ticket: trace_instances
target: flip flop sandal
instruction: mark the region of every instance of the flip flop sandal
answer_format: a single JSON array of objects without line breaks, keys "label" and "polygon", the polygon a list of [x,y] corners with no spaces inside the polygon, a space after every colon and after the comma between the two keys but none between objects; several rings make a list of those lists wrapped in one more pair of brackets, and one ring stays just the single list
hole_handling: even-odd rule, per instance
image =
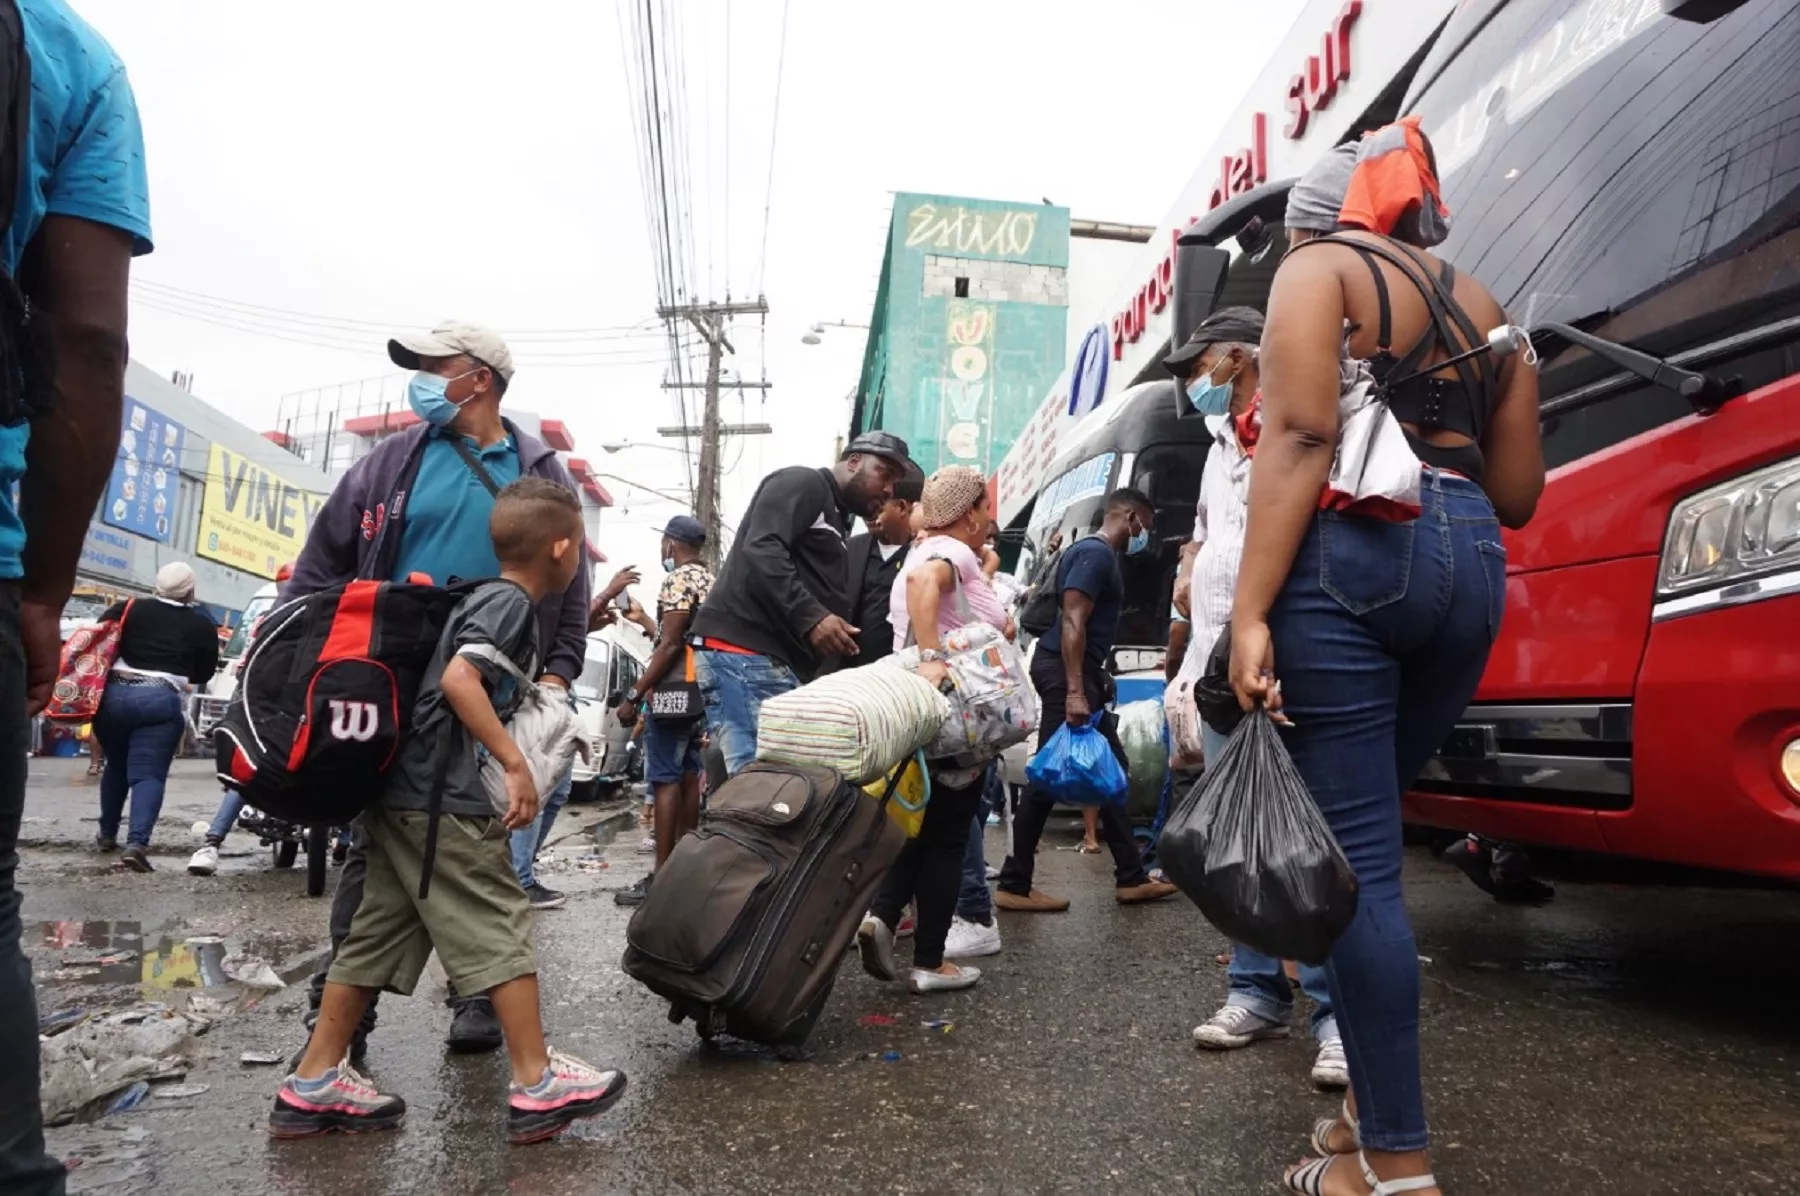
[{"label": "flip flop sandal", "polygon": [[1350,1112],[1347,1100],[1342,1107],[1341,1118],[1352,1134],[1353,1145],[1348,1151],[1334,1151],[1328,1144],[1332,1132],[1336,1127],[1340,1118],[1321,1119],[1315,1124],[1310,1141],[1313,1148],[1318,1155],[1327,1157],[1340,1153],[1355,1153],[1360,1150],[1361,1145],[1359,1124]]}]

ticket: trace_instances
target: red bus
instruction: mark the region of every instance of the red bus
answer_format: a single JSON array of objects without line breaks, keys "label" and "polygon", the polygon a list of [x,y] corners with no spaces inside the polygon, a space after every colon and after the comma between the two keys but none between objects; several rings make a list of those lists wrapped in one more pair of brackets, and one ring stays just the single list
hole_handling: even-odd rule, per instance
[{"label": "red bus", "polygon": [[1436,147],[1454,229],[1438,253],[1486,282],[1541,350],[1543,442],[1551,474],[1534,520],[1509,537],[1507,615],[1474,706],[1407,800],[1407,820],[1525,842],[1800,879],[1800,64],[1800,0],[1466,0],[1451,17],[1413,76],[1400,110],[1420,113]]}]

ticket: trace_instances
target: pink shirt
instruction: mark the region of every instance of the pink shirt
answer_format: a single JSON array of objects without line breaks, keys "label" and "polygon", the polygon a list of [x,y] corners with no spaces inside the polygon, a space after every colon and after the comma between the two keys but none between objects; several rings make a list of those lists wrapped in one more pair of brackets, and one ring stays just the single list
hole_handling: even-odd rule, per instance
[{"label": "pink shirt", "polygon": [[[948,536],[937,535],[910,549],[905,562],[892,587],[890,597],[890,622],[894,630],[896,652],[906,646],[910,620],[906,603],[907,578],[913,569],[941,557],[956,570],[959,590],[974,621],[985,622],[1003,632],[1009,616],[982,570],[980,560],[967,545]],[[963,625],[956,594],[940,594],[938,617],[940,635]]]}]

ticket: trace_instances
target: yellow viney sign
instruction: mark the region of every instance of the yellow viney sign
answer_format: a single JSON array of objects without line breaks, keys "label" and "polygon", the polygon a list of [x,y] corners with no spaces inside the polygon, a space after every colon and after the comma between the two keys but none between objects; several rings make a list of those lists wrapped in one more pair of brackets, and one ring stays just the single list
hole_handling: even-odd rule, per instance
[{"label": "yellow viney sign", "polygon": [[197,555],[273,580],[282,564],[292,562],[299,553],[324,497],[214,443],[211,447],[200,515]]}]

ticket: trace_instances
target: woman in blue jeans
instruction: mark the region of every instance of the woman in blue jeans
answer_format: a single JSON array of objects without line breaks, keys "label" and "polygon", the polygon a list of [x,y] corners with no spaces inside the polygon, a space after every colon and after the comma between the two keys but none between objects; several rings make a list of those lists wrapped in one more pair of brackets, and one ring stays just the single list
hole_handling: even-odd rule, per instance
[{"label": "woman in blue jeans", "polygon": [[[1285,1177],[1290,1189],[1315,1196],[1438,1192],[1431,1170],[1420,1073],[1418,960],[1401,888],[1401,794],[1445,739],[1473,695],[1499,628],[1506,585],[1500,525],[1519,527],[1530,518],[1543,485],[1535,374],[1525,360],[1495,361],[1485,353],[1446,365],[1508,318],[1483,285],[1420,250],[1446,235],[1431,148],[1410,118],[1326,155],[1291,191],[1286,223],[1292,248],[1273,281],[1262,345],[1263,422],[1250,479],[1247,536],[1232,612],[1231,680],[1246,711],[1261,703],[1291,720],[1282,738],[1361,882],[1358,911],[1325,965],[1348,1060],[1352,1092],[1339,1119],[1319,1126],[1314,1140],[1326,1157],[1293,1167]],[[1382,384],[1389,407],[1421,465],[1419,512],[1352,507],[1326,493],[1339,439],[1339,391],[1371,374]]]},{"label": "woman in blue jeans", "polygon": [[186,687],[203,683],[218,670],[217,626],[194,606],[195,572],[185,563],[170,563],[157,572],[155,597],[116,605],[102,616],[104,621],[122,620],[118,651],[92,726],[105,754],[97,845],[102,852],[114,851],[128,797],[131,805],[127,842],[121,864],[137,873],[153,871],[146,852],[162,805],[168,772],[186,729]]}]

